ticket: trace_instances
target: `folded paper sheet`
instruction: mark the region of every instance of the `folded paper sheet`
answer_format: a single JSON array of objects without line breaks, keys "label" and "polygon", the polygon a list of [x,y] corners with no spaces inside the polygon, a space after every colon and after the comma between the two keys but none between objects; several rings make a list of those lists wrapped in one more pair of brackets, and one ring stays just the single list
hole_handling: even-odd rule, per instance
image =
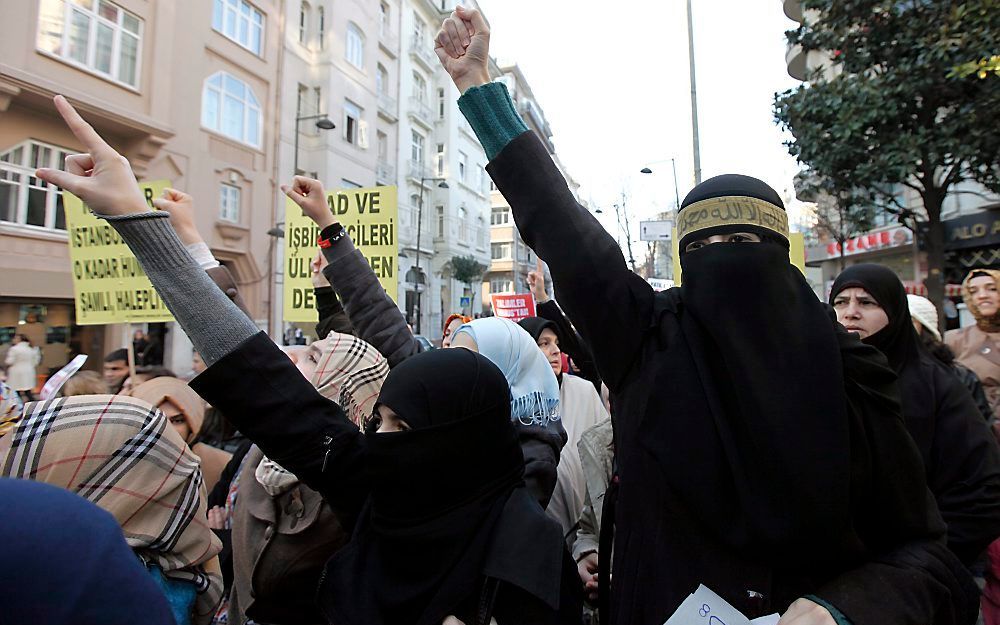
[{"label": "folded paper sheet", "polygon": [[667,621],[663,625],[776,625],[780,617],[776,614],[750,620],[727,602],[706,586],[700,585],[697,590],[688,597]]}]

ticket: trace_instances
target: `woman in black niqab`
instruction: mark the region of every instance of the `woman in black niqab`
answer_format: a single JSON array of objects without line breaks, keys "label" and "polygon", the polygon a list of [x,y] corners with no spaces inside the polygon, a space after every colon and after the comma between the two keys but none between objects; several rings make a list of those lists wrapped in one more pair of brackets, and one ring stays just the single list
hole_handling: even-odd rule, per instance
[{"label": "woman in black niqab", "polygon": [[[463,348],[428,352],[409,358],[391,371],[381,389],[379,405],[391,409],[410,429],[379,434],[370,429],[367,438],[367,461],[371,495],[350,544],[332,558],[320,588],[327,618],[338,625],[438,625],[450,614],[469,625],[496,618],[499,623],[567,623],[564,614],[580,608],[572,561],[565,563],[560,530],[525,489],[523,481],[524,461],[510,417],[510,389],[501,371],[486,358]],[[566,584],[562,572],[567,563],[572,568]]]},{"label": "woman in black niqab", "polygon": [[966,565],[970,565],[1000,533],[1000,453],[971,396],[958,378],[924,348],[914,328],[903,284],[890,268],[873,264],[859,264],[848,268],[839,275],[831,288],[830,303],[847,288],[861,288],[871,296],[886,313],[888,324],[864,339],[864,343],[875,347],[887,357],[889,364],[898,376],[904,421],[923,458],[928,483],[947,526],[948,546]]}]

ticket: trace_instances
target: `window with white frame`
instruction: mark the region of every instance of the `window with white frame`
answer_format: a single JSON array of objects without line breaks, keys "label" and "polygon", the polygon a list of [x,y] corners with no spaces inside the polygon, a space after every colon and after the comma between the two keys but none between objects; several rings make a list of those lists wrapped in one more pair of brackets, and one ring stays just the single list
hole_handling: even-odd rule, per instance
[{"label": "window with white frame", "polygon": [[379,5],[379,34],[383,36],[390,34],[390,7],[385,1],[381,1]]},{"label": "window with white frame", "polygon": [[512,245],[510,242],[504,242],[500,243],[491,243],[491,259],[496,260],[507,260],[511,259]]},{"label": "window with white frame", "polygon": [[36,45],[39,50],[60,58],[74,65],[119,83],[138,88],[143,24],[137,16],[106,0],[43,0],[40,5],[39,28]]},{"label": "window with white frame", "polygon": [[495,207],[491,209],[491,225],[506,225],[510,223],[510,212],[508,208],[502,207]]},{"label": "window with white frame", "polygon": [[212,28],[260,57],[262,53],[262,46],[264,22],[264,15],[252,5],[244,0],[213,0],[213,9]]},{"label": "window with white frame", "polygon": [[445,94],[445,90],[441,88],[437,89],[438,103],[438,119],[444,120],[445,116],[446,106]]},{"label": "window with white frame", "polygon": [[361,31],[355,24],[351,23],[347,28],[345,55],[347,61],[359,69],[364,69],[364,37]]},{"label": "window with white frame", "polygon": [[462,151],[459,151],[459,158],[458,163],[459,177],[460,181],[465,182],[468,163],[468,157],[466,153]]},{"label": "window with white frame", "polygon": [[445,210],[443,205],[436,205],[437,231],[436,236],[439,238],[444,238],[445,234]]},{"label": "window with white frame", "polygon": [[437,144],[435,169],[436,167],[436,175],[440,177],[445,176],[445,144],[440,143]]},{"label": "window with white frame", "polygon": [[317,10],[318,12],[318,45],[320,50],[325,49],[325,10],[323,6],[319,6]]},{"label": "window with white frame", "polygon": [[411,162],[422,167],[424,163],[424,153],[425,137],[415,130],[411,130]]},{"label": "window with white frame", "polygon": [[388,95],[388,88],[389,84],[388,73],[385,67],[380,62],[377,66],[376,77],[376,92],[378,96]]},{"label": "window with white frame", "polygon": [[479,180],[479,189],[484,195],[488,193],[488,186],[486,182],[487,177],[487,173],[485,169],[481,164],[477,163],[475,168],[478,170]]},{"label": "window with white frame", "polygon": [[490,281],[490,293],[509,293],[513,292],[513,284],[512,280],[505,278],[492,278]]},{"label": "window with white frame", "polygon": [[262,122],[261,107],[250,86],[226,72],[221,71],[214,74],[206,80],[203,91],[202,110],[202,125],[207,128],[230,138],[255,147],[261,147],[261,126]]},{"label": "window with white frame", "polygon": [[485,244],[485,232],[486,234],[485,222],[482,216],[477,217],[476,224],[476,235],[477,245],[479,248],[483,248]]},{"label": "window with white frame", "polygon": [[469,233],[468,210],[463,206],[458,208],[459,234],[459,241],[467,244],[469,241]]},{"label": "window with white frame", "polygon": [[362,109],[349,100],[345,100],[344,105],[344,120],[343,124],[344,130],[344,137],[347,142],[355,145],[359,145],[361,140],[361,131]]},{"label": "window with white frame", "polygon": [[381,131],[377,131],[377,156],[379,161],[388,161],[388,135]]},{"label": "window with white frame", "polygon": [[62,190],[34,176],[35,170],[41,167],[62,170],[68,149],[29,140],[0,153],[0,221],[60,230],[65,230],[65,214],[63,209]]},{"label": "window with white frame", "polygon": [[417,12],[415,10],[413,14],[414,19],[413,36],[413,45],[423,45],[426,28],[426,24]]},{"label": "window with white frame", "polygon": [[420,102],[423,103],[427,102],[427,84],[425,79],[419,72],[413,71],[413,89],[412,94],[415,99]]},{"label": "window with white frame", "polygon": [[304,44],[306,43],[308,34],[308,14],[309,8],[307,2],[302,2],[300,5],[299,20],[299,30],[298,37],[299,43]]},{"label": "window with white frame", "polygon": [[220,220],[235,223],[240,223],[241,205],[241,189],[233,185],[224,183],[220,185],[220,212],[219,216]]}]

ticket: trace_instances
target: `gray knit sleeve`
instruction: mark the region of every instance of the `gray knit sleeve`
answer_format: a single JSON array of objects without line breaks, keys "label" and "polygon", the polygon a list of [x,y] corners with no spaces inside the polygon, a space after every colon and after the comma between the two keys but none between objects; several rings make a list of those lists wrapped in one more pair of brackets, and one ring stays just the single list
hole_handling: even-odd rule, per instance
[{"label": "gray knit sleeve", "polygon": [[193,343],[195,348],[209,366],[237,348],[260,330],[215,284],[193,258],[176,234],[169,221],[169,214],[159,211],[117,216],[97,215],[106,220],[113,226],[135,255],[158,293]]}]

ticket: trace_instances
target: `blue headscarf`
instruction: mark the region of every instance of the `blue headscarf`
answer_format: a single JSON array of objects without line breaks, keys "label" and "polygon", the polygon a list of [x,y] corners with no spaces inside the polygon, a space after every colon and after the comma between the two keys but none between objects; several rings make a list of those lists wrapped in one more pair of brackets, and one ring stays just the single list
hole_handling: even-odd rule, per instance
[{"label": "blue headscarf", "polygon": [[532,337],[522,328],[509,320],[497,317],[476,320],[461,326],[454,334],[467,333],[476,343],[479,353],[495,364],[503,373],[511,389],[511,418],[525,425],[547,426],[550,421],[559,421],[559,385],[550,365]]}]

